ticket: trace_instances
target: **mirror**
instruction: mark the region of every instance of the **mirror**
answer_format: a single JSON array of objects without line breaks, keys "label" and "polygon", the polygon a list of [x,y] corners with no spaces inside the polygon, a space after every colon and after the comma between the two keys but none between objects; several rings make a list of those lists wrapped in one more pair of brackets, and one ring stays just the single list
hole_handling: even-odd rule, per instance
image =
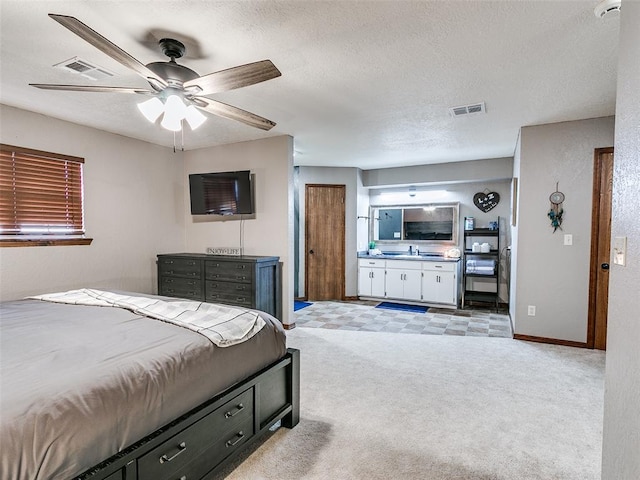
[{"label": "mirror", "polygon": [[458,245],[459,203],[443,204],[370,206],[370,238],[377,243],[385,244],[402,243]]}]

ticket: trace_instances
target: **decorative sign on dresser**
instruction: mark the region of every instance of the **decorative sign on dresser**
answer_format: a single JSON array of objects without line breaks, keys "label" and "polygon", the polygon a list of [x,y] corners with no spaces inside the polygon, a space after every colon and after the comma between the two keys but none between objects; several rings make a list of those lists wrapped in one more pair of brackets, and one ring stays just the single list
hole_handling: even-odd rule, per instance
[{"label": "decorative sign on dresser", "polygon": [[264,311],[281,320],[282,316],[281,287],[281,274],[279,257],[269,256],[236,256],[181,253],[174,254],[161,254],[157,256],[158,276],[158,295],[240,306]]}]

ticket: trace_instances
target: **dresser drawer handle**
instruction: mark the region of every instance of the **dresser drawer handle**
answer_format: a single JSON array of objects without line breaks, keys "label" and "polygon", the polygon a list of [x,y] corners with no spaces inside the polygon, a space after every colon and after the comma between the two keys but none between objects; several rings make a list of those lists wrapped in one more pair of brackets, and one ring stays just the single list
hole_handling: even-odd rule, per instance
[{"label": "dresser drawer handle", "polygon": [[240,269],[245,269],[246,267],[245,265],[241,264],[237,265],[237,268]]},{"label": "dresser drawer handle", "polygon": [[245,435],[243,431],[239,431],[235,436],[237,438],[229,440],[226,443],[226,447],[231,447],[236,445],[243,439]]},{"label": "dresser drawer handle", "polygon": [[241,280],[239,281],[245,280],[248,278],[245,276],[238,276],[237,275],[236,280]]},{"label": "dresser drawer handle", "polygon": [[240,302],[244,302],[245,301],[245,297],[236,297],[236,301]]},{"label": "dresser drawer handle", "polygon": [[166,260],[162,263],[167,264],[172,264],[175,262],[172,260]]},{"label": "dresser drawer handle", "polygon": [[181,442],[178,446],[178,451],[173,455],[169,457],[168,454],[164,454],[159,458],[159,462],[162,464],[166,462],[169,462],[173,460],[186,450],[186,442]]},{"label": "dresser drawer handle", "polygon": [[237,405],[237,407],[232,411],[227,411],[225,414],[225,418],[231,418],[235,416],[239,413],[244,409],[244,405],[241,403]]}]

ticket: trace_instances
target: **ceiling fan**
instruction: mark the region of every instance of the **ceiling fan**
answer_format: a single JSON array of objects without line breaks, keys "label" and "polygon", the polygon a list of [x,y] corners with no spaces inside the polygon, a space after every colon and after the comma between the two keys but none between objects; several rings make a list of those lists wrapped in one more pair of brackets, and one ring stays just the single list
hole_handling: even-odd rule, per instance
[{"label": "ceiling fan", "polygon": [[151,88],[80,85],[29,84],[40,89],[93,92],[133,93],[153,97],[137,106],[147,119],[153,123],[164,113],[161,125],[165,128],[174,132],[182,130],[182,120],[186,119],[192,129],[197,128],[206,118],[199,110],[222,117],[239,121],[248,125],[265,130],[273,128],[276,124],[267,119],[230,105],[205,97],[208,95],[252,85],[278,77],[281,73],[270,60],[259,61],[200,76],[194,71],[175,62],[185,54],[185,46],[178,40],[167,38],[160,39],[159,44],[163,52],[171,60],[162,62],[153,62],[145,65],[101,35],[74,17],[49,13],[50,17],[78,36],[147,80]]}]

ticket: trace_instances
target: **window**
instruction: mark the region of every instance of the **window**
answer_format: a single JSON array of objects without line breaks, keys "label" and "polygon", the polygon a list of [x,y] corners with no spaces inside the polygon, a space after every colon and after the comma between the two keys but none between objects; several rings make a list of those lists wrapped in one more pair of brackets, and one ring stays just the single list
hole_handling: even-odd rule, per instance
[{"label": "window", "polygon": [[0,246],[80,244],[91,244],[91,239],[84,238],[83,197],[83,183],[82,179],[84,158],[75,157],[0,144]]}]

